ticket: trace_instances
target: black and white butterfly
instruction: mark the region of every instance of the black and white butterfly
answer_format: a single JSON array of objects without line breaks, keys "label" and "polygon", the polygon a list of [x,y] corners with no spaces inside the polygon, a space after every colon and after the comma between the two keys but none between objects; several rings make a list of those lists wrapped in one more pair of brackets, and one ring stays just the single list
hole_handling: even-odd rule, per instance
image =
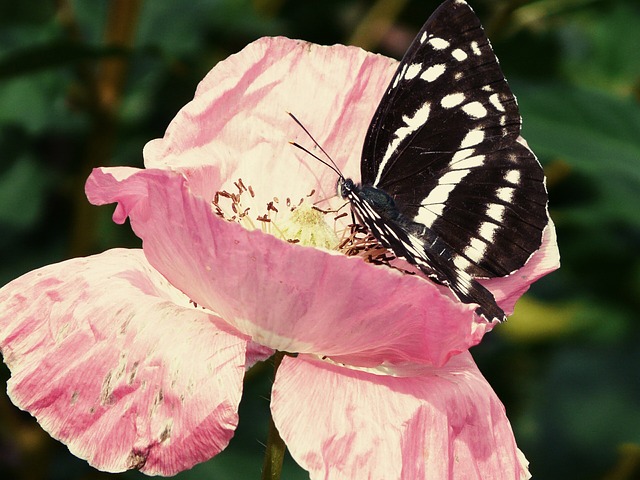
[{"label": "black and white butterfly", "polygon": [[402,59],[374,115],[365,138],[361,161],[361,184],[339,175],[338,193],[350,202],[353,213],[381,244],[414,265],[438,283],[447,285],[462,303],[479,305],[475,312],[490,321],[506,319],[491,293],[475,279],[504,277],[519,269],[541,245],[542,233],[548,222],[547,195],[542,167],[530,149],[518,142],[521,120],[516,100],[508,85],[479,20],[469,5],[461,0],[446,0],[428,19]]}]

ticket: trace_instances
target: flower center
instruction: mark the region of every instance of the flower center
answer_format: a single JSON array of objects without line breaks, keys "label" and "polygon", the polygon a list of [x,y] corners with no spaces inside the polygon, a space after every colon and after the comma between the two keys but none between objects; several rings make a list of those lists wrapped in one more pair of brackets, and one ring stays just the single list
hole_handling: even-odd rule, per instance
[{"label": "flower center", "polygon": [[277,196],[267,202],[260,212],[256,212],[255,192],[251,185],[246,185],[241,178],[234,182],[236,192],[221,190],[216,192],[212,201],[212,206],[215,213],[226,220],[239,223],[249,230],[260,229],[264,232],[275,236],[287,242],[337,251],[349,256],[359,256],[369,263],[380,264],[395,267],[391,264],[396,258],[391,251],[382,246],[363,226],[355,222],[349,222],[349,213],[332,210],[323,210],[310,201],[315,194],[314,189],[305,197],[295,202],[287,197],[283,203]]}]

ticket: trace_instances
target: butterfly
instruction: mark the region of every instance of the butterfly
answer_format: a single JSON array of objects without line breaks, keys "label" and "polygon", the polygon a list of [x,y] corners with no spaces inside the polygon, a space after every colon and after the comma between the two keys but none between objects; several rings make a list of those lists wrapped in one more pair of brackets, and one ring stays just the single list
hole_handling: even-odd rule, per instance
[{"label": "butterfly", "polygon": [[541,244],[543,231],[548,222],[548,199],[542,167],[531,150],[518,140],[521,124],[519,109],[479,20],[469,5],[463,0],[447,0],[430,16],[413,41],[400,63],[375,112],[366,134],[361,159],[361,182],[357,183],[338,172],[338,193],[349,202],[354,215],[382,245],[420,270],[438,284],[446,285],[462,303],[478,305],[474,312],[488,321],[503,321],[506,317],[493,296],[477,279],[508,276],[524,265]]}]

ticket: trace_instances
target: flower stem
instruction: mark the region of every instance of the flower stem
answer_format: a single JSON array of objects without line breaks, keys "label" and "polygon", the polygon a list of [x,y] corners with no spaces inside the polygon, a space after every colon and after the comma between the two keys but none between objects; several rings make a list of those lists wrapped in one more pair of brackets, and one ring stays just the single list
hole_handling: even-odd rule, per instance
[{"label": "flower stem", "polygon": [[[262,472],[261,480],[280,480],[286,447],[274,423],[272,415],[270,415],[269,422],[269,429],[265,454]],[[274,366],[274,379],[278,368],[284,356],[284,352],[276,352],[273,358]]]}]

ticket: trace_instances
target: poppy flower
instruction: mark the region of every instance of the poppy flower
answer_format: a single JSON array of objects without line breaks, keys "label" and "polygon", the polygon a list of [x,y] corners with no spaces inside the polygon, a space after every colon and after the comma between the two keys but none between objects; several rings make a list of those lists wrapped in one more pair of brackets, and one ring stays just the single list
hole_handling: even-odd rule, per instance
[{"label": "poppy flower", "polygon": [[[349,244],[350,218],[336,213],[344,201],[336,197],[336,173],[288,143],[314,144],[286,113],[292,111],[347,176],[358,178],[360,151],[368,123],[398,62],[343,45],[327,47],[282,38],[262,38],[216,66],[199,85],[194,99],[177,114],[163,138],[151,141],[144,149],[145,168],[116,167],[95,169],[87,181],[86,194],[94,205],[117,203],[113,219],[120,224],[127,219],[143,243],[141,250],[117,249],[44,267],[23,276],[0,289],[0,348],[13,374],[7,386],[13,403],[34,415],[45,430],[98,469],[115,472],[136,468],[148,474],[172,475],[214,456],[226,447],[236,428],[244,371],[276,351],[287,352],[277,372],[271,399],[272,417],[293,458],[315,478],[484,478],[505,479],[528,478],[526,460],[517,447],[503,406],[477,368],[467,350],[495,326],[474,315],[474,305],[461,304],[444,286],[438,286],[398,260],[374,262],[363,238]],[[559,266],[555,232],[550,221],[541,247],[523,268],[508,277],[483,282],[507,312],[531,283]],[[358,254],[345,255],[344,244]]]}]

